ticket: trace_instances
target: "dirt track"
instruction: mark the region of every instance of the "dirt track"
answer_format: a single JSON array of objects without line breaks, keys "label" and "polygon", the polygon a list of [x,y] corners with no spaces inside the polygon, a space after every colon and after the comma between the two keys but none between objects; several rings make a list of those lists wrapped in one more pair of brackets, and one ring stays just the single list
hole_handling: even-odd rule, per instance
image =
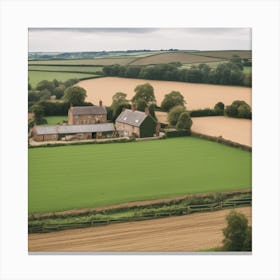
[{"label": "dirt track", "polygon": [[140,84],[149,83],[154,87],[154,91],[158,106],[160,105],[165,95],[173,91],[179,91],[184,95],[187,109],[189,110],[205,108],[213,108],[217,102],[222,102],[226,105],[230,105],[235,100],[243,100],[251,106],[251,88],[235,86],[214,85],[204,84],[198,84],[169,81],[161,81],[125,78],[109,77],[105,77],[103,78],[99,78],[80,81],[77,85],[84,88],[87,92],[87,101],[91,102],[96,105],[101,99],[106,106],[110,106],[112,102],[112,96],[117,92],[123,92],[127,94],[127,99],[131,99],[135,94],[134,90],[136,86]]},{"label": "dirt track", "polygon": [[[184,216],[145,221],[125,223],[92,228],[70,230],[43,234],[29,234],[29,252],[180,252],[184,252],[197,251],[221,245],[223,237],[222,230],[226,224],[225,218],[230,210],[221,210],[221,211],[193,214]],[[251,207],[243,207],[236,210],[245,214],[251,225]]]}]

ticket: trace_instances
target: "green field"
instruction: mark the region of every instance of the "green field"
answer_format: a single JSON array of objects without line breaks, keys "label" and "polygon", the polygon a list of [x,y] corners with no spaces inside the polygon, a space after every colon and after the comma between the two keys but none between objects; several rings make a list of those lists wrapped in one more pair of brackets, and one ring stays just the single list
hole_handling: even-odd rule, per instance
[{"label": "green field", "polygon": [[49,116],[44,118],[47,120],[47,124],[45,125],[55,125],[62,122],[62,121],[66,121],[68,120],[68,116]]},{"label": "green field", "polygon": [[63,82],[69,79],[76,78],[78,79],[83,78],[90,77],[94,77],[97,75],[91,74],[72,73],[58,72],[54,72],[34,71],[28,71],[28,75],[29,81],[32,87],[36,87],[36,86],[39,82],[43,80],[47,80],[51,81],[55,79]]},{"label": "green field", "polygon": [[190,137],[143,142],[104,144],[92,144],[84,145],[29,149],[29,213],[49,212],[77,208],[94,207],[132,201],[169,197],[193,193],[199,193],[218,192],[251,188],[251,153],[212,142]]},{"label": "green field", "polygon": [[42,71],[65,72],[85,72],[90,73],[98,71],[102,71],[103,67],[99,66],[77,66],[73,65],[65,66],[56,66],[50,65],[52,66],[40,65],[33,65],[28,67],[29,71],[31,70]]}]

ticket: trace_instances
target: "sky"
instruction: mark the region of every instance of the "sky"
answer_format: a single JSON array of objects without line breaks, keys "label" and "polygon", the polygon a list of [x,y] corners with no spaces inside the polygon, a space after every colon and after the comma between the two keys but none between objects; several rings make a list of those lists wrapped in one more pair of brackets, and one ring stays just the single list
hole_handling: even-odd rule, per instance
[{"label": "sky", "polygon": [[99,51],[126,50],[150,49],[156,50],[165,49],[198,50],[251,50],[251,28],[29,28],[29,52],[68,52]]}]

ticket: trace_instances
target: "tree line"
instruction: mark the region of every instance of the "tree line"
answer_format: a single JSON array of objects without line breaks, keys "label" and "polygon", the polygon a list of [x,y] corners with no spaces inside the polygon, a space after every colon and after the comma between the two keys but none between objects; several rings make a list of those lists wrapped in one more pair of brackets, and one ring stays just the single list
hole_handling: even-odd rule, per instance
[{"label": "tree line", "polygon": [[163,64],[143,66],[131,66],[129,65],[125,66],[116,64],[103,67],[103,73],[107,76],[112,76],[156,80],[179,81],[183,82],[200,83],[213,84],[228,85],[251,86],[251,73],[243,74],[243,66],[250,64],[249,60],[244,60],[235,55],[227,62],[218,64],[216,68],[211,68],[208,64],[202,63],[198,65],[193,65],[188,68],[182,68],[182,64],[180,62],[176,62],[167,64]]}]

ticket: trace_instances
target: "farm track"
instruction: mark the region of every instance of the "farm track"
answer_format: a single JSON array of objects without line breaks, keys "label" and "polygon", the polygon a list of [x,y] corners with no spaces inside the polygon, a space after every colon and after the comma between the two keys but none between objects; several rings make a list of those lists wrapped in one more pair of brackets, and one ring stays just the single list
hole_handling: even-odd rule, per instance
[{"label": "farm track", "polygon": [[[28,246],[29,252],[194,252],[209,248],[221,246],[223,237],[222,230],[226,225],[226,217],[231,209],[212,212],[200,213],[177,217],[163,218],[155,220],[125,223],[92,228],[68,230],[59,232],[40,234],[29,234],[29,241]],[[251,225],[252,221],[252,214],[251,207],[243,207],[236,210],[245,214]]]}]

